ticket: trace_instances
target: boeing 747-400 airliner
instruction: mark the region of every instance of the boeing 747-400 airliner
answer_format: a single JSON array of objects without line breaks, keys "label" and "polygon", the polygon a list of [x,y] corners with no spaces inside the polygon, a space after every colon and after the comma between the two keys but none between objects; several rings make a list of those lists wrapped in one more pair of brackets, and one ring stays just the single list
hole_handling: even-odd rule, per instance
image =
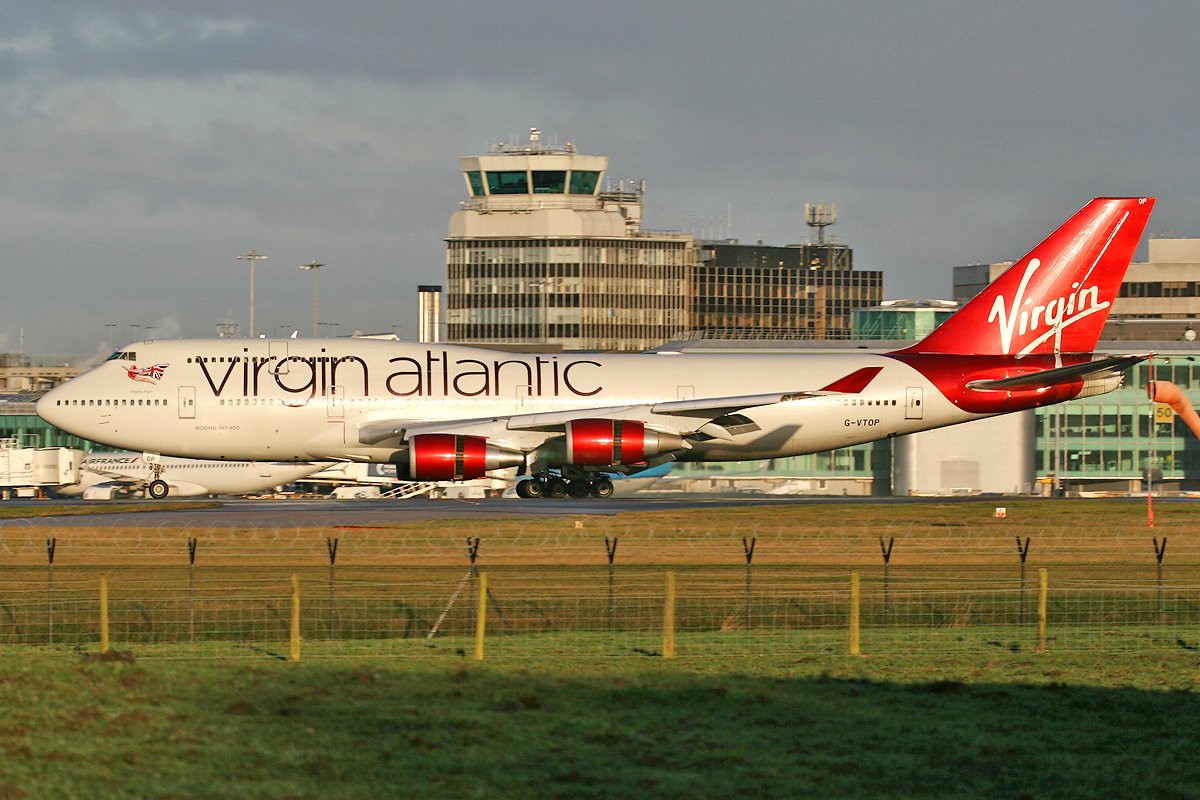
[{"label": "boeing 747-400 airliner", "polygon": [[513,465],[534,478],[518,483],[522,496],[608,496],[613,484],[603,474],[676,461],[714,461],[777,458],[837,448],[1107,392],[1121,385],[1124,370],[1147,356],[1099,357],[1092,352],[1153,206],[1153,197],[1094,199],[919,344],[885,354],[513,354],[459,346],[356,339],[200,339],[138,342],[124,347],[92,369],[46,394],[37,405],[39,415],[65,431],[121,449],[191,458],[266,461],[355,461],[395,463],[400,476],[417,480],[466,480]]}]

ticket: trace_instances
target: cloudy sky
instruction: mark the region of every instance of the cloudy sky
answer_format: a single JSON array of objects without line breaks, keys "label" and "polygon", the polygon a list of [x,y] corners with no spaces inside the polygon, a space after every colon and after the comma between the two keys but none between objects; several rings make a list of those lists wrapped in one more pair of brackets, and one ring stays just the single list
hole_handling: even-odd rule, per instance
[{"label": "cloudy sky", "polygon": [[840,208],[834,233],[855,249],[856,267],[884,270],[888,297],[949,297],[952,265],[1017,258],[1093,195],[1150,194],[1160,198],[1149,228],[1154,235],[1200,236],[1200,47],[1200,6],[1193,2],[780,2],[342,2],[28,2],[0,0],[0,350],[37,354],[89,354],[153,326],[154,336],[210,336],[223,320],[248,324],[248,269],[236,256],[254,249],[271,257],[256,268],[256,326],[260,331],[309,330],[310,281],[298,264],[320,260],[320,316],[343,335],[355,329],[415,334],[415,285],[444,282],[443,252],[449,217],[466,194],[456,159],[541,128],[544,141],[574,141],[580,151],[610,156],[610,176],[647,180],[647,227],[688,231],[782,244],[805,240],[804,203],[833,202]]}]

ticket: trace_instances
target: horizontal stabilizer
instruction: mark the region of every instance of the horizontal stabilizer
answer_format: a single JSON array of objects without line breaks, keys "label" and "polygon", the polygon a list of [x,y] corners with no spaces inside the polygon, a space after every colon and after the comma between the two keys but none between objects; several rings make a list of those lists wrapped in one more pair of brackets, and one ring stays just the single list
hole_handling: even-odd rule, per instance
[{"label": "horizontal stabilizer", "polygon": [[988,391],[1013,391],[1042,389],[1061,384],[1098,379],[1119,374],[1136,364],[1148,359],[1150,354],[1121,356],[1102,359],[1000,379],[971,381],[966,384],[968,389]]}]

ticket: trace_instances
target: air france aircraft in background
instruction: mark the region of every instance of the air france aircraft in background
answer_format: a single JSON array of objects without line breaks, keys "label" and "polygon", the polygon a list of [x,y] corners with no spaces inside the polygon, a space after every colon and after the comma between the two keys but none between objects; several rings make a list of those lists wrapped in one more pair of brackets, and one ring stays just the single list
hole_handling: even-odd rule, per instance
[{"label": "air france aircraft in background", "polygon": [[330,465],[324,463],[263,462],[198,460],[148,455],[129,452],[99,452],[88,455],[81,465],[79,482],[58,487],[55,493],[65,496],[82,496],[86,499],[102,499],[139,494],[155,499],[168,497],[192,497],[248,494],[262,491],[301,479]]},{"label": "air france aircraft in background", "polygon": [[522,496],[609,496],[613,487],[604,474],[666,463],[777,458],[828,450],[1108,392],[1121,385],[1124,370],[1148,356],[1099,357],[1092,352],[1155,201],[1151,198],[1096,198],[922,341],[888,354],[513,354],[459,346],[356,339],[223,339],[147,341],[127,346],[102,363],[44,395],[36,409],[45,420],[70,433],[122,449],[192,458],[268,461],[354,461],[395,463],[400,477],[415,480],[467,480],[513,465],[534,479],[519,482]]}]

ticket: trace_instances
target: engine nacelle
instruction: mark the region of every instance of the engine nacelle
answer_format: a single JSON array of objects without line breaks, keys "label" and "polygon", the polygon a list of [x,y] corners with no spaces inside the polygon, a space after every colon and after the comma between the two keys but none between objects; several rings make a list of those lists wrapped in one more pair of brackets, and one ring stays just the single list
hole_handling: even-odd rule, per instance
[{"label": "engine nacelle", "polygon": [[484,437],[452,434],[418,434],[409,439],[407,473],[404,477],[413,480],[468,480],[483,477],[486,471],[521,465],[524,459],[523,454],[488,444]]},{"label": "engine nacelle", "polygon": [[643,422],[605,419],[580,419],[569,421],[566,425],[566,463],[576,465],[610,466],[620,464],[634,464],[645,461],[647,457],[671,450],[679,449],[684,446],[682,437],[669,433],[647,430]]}]

